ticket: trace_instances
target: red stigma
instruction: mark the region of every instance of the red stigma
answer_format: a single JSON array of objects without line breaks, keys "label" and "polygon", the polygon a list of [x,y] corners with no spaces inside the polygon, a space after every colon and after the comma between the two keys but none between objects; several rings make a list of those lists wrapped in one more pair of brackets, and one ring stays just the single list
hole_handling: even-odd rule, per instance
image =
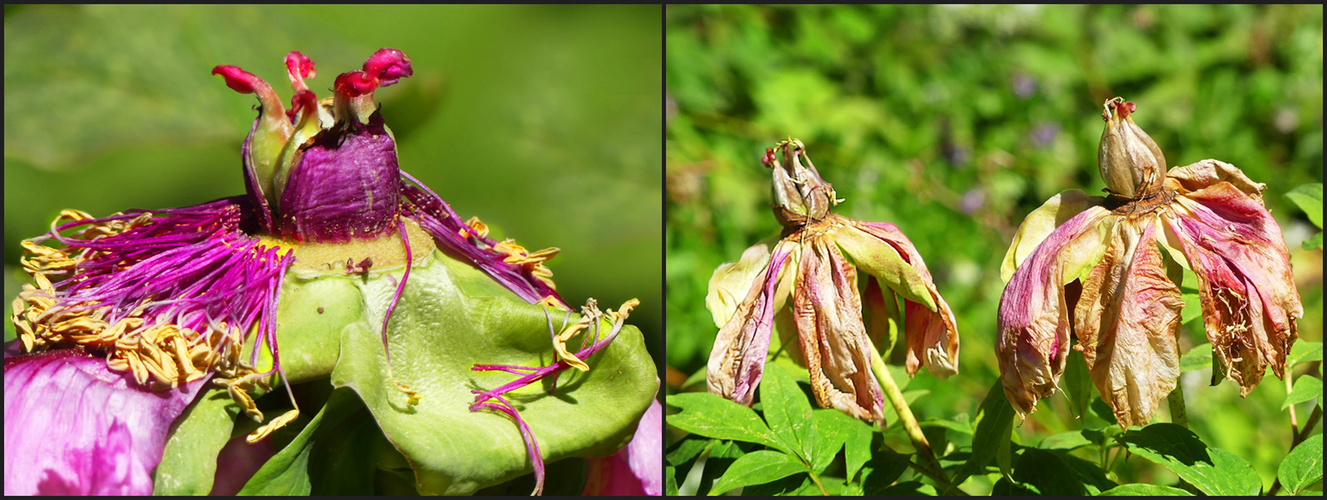
[{"label": "red stigma", "polygon": [[762,163],[767,166],[771,166],[776,160],[774,150],[773,148],[767,148],[766,152],[762,159]]},{"label": "red stigma", "polygon": [[378,85],[385,87],[396,83],[402,78],[411,76],[413,72],[410,59],[401,50],[384,48],[377,51],[368,58],[364,64],[363,70],[369,77],[378,81]]},{"label": "red stigma", "polygon": [[291,109],[286,111],[287,116],[293,121],[300,111],[306,109],[312,110],[316,109],[317,104],[315,94],[309,90],[300,90],[293,95],[291,101]]},{"label": "red stigma", "polygon": [[212,70],[212,75],[221,75],[225,80],[227,86],[236,91],[242,93],[254,93],[257,85],[261,81],[258,77],[235,66],[229,65],[218,65]]},{"label": "red stigma", "polygon": [[314,68],[315,64],[310,58],[297,51],[292,51],[286,56],[285,63],[292,78],[297,75],[301,78],[310,78],[316,76],[316,72]]},{"label": "red stigma", "polygon": [[353,71],[339,75],[334,84],[334,88],[337,92],[353,98],[363,95],[372,93],[378,85],[377,81],[364,71]]}]

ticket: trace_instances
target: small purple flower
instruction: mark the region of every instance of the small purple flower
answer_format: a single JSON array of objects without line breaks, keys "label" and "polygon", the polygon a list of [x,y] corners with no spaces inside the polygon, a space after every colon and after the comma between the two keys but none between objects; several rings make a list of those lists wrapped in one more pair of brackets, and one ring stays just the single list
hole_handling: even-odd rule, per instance
[{"label": "small purple flower", "polygon": [[[384,350],[388,322],[415,260],[437,248],[477,267],[530,304],[542,301],[569,312],[543,263],[558,253],[555,247],[531,253],[513,241],[488,239],[486,226],[475,217],[465,222],[435,193],[398,167],[395,142],[372,93],[412,75],[411,60],[398,49],[381,49],[370,56],[361,69],[337,76],[331,97],[319,101],[304,80],[315,76],[314,61],[294,51],[285,60],[294,94],[288,110],[268,83],[234,66],[218,66],[212,71],[238,92],[257,94],[261,110],[241,148],[247,194],[181,208],[134,210],[99,218],[74,210],[63,211],[46,234],[23,241],[22,267],[34,278],[15,299],[12,317],[23,353],[5,359],[5,494],[64,493],[148,494],[153,490],[149,472],[158,464],[169,426],[208,380],[224,386],[253,419],[264,421],[248,391],[280,382],[290,390],[278,347],[276,316],[282,283],[290,269],[363,273],[371,266],[404,264],[406,269],[382,326]],[[255,443],[299,415],[298,406],[257,429],[247,440]],[[503,411],[501,390],[476,402]],[[271,370],[256,369],[263,348],[273,357]],[[612,339],[611,334],[577,356],[586,357]],[[361,253],[347,263],[342,245]],[[416,393],[397,381],[414,402]],[[513,414],[525,435],[529,429]],[[241,352],[253,335],[252,349]]]},{"label": "small purple flower", "polygon": [[1259,382],[1269,364],[1278,377],[1284,377],[1285,358],[1297,336],[1295,321],[1303,312],[1293,281],[1288,253],[1278,225],[1261,202],[1264,184],[1254,182],[1232,165],[1211,159],[1168,170],[1161,150],[1130,116],[1137,106],[1118,97],[1105,102],[1105,126],[1098,155],[1099,171],[1107,186],[1108,197],[1090,197],[1077,189],[1061,193],[1030,214],[1020,227],[1001,267],[1006,286],[999,307],[997,350],[1006,397],[1022,415],[1034,411],[1036,402],[1058,390],[1073,333],[1097,388],[1122,427],[1149,423],[1159,401],[1175,389],[1180,368],[1176,339],[1183,299],[1168,275],[1163,255],[1196,274],[1207,334],[1216,358],[1245,395]]},{"label": "small purple flower", "polygon": [[[719,331],[707,367],[707,383],[710,392],[749,406],[762,375],[775,322],[786,337],[796,332],[800,349],[793,356],[804,360],[818,405],[832,407],[863,420],[883,423],[884,394],[870,369],[872,342],[892,342],[899,331],[907,332],[907,371],[914,375],[922,365],[942,379],[957,372],[958,338],[953,314],[935,287],[924,262],[910,241],[892,224],[855,221],[830,212],[839,201],[831,185],[821,178],[799,140],[779,142],[784,161],[778,161],[773,148],[767,150],[762,162],[773,170],[773,212],[784,228],[782,237],[771,250],[764,242],[748,249],[737,263],[724,264],[714,271],[707,302]],[[862,321],[862,297],[857,284],[858,269],[874,278],[866,280],[866,308],[872,312],[872,322]]]}]

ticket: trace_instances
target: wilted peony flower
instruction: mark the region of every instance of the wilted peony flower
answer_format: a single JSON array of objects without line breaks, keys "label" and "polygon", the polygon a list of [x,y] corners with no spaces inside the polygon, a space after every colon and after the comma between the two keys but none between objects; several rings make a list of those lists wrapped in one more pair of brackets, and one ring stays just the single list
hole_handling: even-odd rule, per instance
[{"label": "wilted peony flower", "polygon": [[[294,94],[288,110],[267,83],[232,65],[213,69],[235,91],[257,94],[261,111],[241,149],[247,194],[183,208],[136,210],[99,218],[73,210],[64,211],[46,234],[23,242],[22,266],[34,279],[14,301],[13,318],[24,354],[5,358],[5,494],[152,493],[152,471],[161,460],[168,430],[208,381],[223,387],[248,416],[264,424],[246,438],[256,443],[300,415],[290,384],[332,376],[334,385],[357,390],[394,446],[409,459],[421,491],[464,493],[532,468],[541,489],[544,460],[532,429],[516,409],[534,406],[536,397],[523,394],[517,407],[502,396],[570,368],[589,370],[586,360],[629,330],[638,346],[639,331],[623,328],[634,298],[617,311],[601,312],[591,304],[560,334],[525,328],[537,341],[521,351],[555,354],[547,366],[474,365],[475,372],[499,369],[525,376],[493,390],[472,389],[459,377],[437,384],[424,357],[453,354],[417,351],[393,376],[388,331],[402,333],[455,322],[499,338],[532,314],[503,302],[513,293],[519,306],[573,313],[556,291],[544,262],[558,253],[556,247],[530,253],[512,240],[495,241],[476,217],[463,222],[437,194],[398,168],[395,141],[372,97],[374,91],[412,75],[411,60],[398,49],[381,49],[369,57],[362,68],[336,77],[333,96],[319,101],[304,82],[315,75],[313,60],[293,51],[285,59]],[[453,391],[477,393],[468,411],[497,410],[513,419],[529,454],[527,463],[470,456],[492,470],[457,479],[454,456],[432,455],[440,446],[402,439],[425,418],[475,414],[441,405]],[[617,375],[616,389],[631,401],[602,422],[601,442],[583,443],[557,436],[557,459],[569,453],[607,454],[598,448],[625,443],[658,379],[643,352],[622,347],[613,356],[629,358],[644,374]],[[284,363],[278,345],[278,319],[297,306],[308,312],[280,326],[296,337],[330,331],[333,336],[309,341],[323,349]],[[267,420],[251,395],[284,384],[295,409]],[[384,363],[369,359],[338,361],[352,351],[346,340],[381,335]],[[357,294],[331,312],[307,297],[329,297],[346,290]],[[575,381],[579,391],[609,383],[588,375]],[[580,332],[583,347],[573,355],[564,344]],[[376,392],[377,372],[385,371],[389,393]],[[470,289],[485,290],[471,302],[463,300]],[[490,345],[498,340],[472,338],[470,345]],[[329,277],[338,280],[316,292],[318,282]],[[477,317],[461,308],[478,308]]]},{"label": "wilted peony flower", "polygon": [[1216,358],[1245,395],[1259,382],[1269,364],[1278,377],[1284,377],[1285,358],[1297,336],[1295,320],[1303,313],[1280,228],[1261,202],[1265,184],[1255,183],[1232,165],[1211,159],[1167,170],[1163,152],[1131,119],[1136,105],[1117,97],[1105,102],[1103,116],[1106,122],[1098,155],[1098,167],[1107,187],[1108,197],[1090,197],[1078,190],[1062,191],[1029,215],[1020,227],[1003,262],[1002,276],[1007,283],[1000,304],[997,349],[1006,397],[1022,415],[1034,411],[1037,400],[1053,393],[1066,362],[1072,332],[1078,341],[1073,348],[1083,352],[1094,383],[1122,427],[1148,424],[1159,402],[1175,388],[1180,369],[1176,337],[1183,303],[1178,287],[1167,272],[1163,255],[1197,275],[1206,331]]},{"label": "wilted peony flower", "polygon": [[[707,381],[710,392],[749,406],[764,370],[773,324],[779,322],[781,334],[790,337],[795,330],[818,405],[832,407],[863,420],[883,423],[883,393],[870,368],[872,342],[894,342],[900,322],[907,335],[907,371],[913,375],[923,365],[941,379],[957,372],[959,344],[953,314],[934,286],[923,260],[909,240],[892,224],[855,221],[830,212],[838,202],[832,186],[821,178],[799,140],[788,140],[776,145],[785,160],[780,163],[773,148],[767,150],[762,162],[773,170],[773,211],[785,230],[772,250],[764,242],[747,249],[737,263],[727,263],[714,270],[706,303],[720,329],[708,362]],[[862,320],[862,302],[857,283],[858,268],[874,278],[866,280],[866,306],[873,314],[869,325]],[[790,294],[793,298],[790,310],[784,308]]]}]

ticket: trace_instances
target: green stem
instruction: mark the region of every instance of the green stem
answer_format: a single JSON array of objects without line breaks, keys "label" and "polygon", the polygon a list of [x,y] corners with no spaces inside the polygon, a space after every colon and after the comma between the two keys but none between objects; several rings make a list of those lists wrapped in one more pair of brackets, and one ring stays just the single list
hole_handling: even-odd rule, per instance
[{"label": "green stem", "polygon": [[[1289,450],[1292,450],[1309,437],[1313,428],[1321,417],[1322,413],[1322,405],[1315,405],[1314,410],[1310,415],[1303,428],[1294,432],[1292,436],[1292,444]],[[1278,477],[1272,486],[1267,492],[1267,496],[1274,496],[1279,492],[1281,485]],[[1292,430],[1294,425],[1292,413]],[[1291,408],[1293,412],[1293,404]]]},{"label": "green stem", "polygon": [[924,459],[925,465],[917,464],[916,469],[936,481],[941,490],[941,494],[950,494],[967,495],[959,489],[945,475],[931,447],[897,385],[890,374],[876,346],[871,342],[871,369],[880,384],[882,389],[896,411],[904,428],[921,458]]},{"label": "green stem", "polygon": [[820,490],[823,496],[829,496],[829,494],[821,482],[816,474],[813,471],[809,470],[807,472],[812,480]]},{"label": "green stem", "polygon": [[1184,395],[1181,385],[1177,384],[1174,390],[1167,396],[1172,422],[1188,429],[1187,413]]}]

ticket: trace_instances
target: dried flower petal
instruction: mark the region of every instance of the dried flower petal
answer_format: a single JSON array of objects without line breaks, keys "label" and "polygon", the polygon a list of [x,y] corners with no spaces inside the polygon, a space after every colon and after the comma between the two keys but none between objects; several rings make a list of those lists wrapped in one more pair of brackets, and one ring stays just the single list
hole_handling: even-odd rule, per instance
[{"label": "dried flower petal", "polygon": [[1149,224],[1141,232],[1132,224],[1120,224],[1113,233],[1107,254],[1083,282],[1081,295],[1074,313],[1074,330],[1095,384],[1122,426],[1146,425],[1162,399],[1174,389],[1179,375],[1179,358],[1176,337],[1180,322],[1180,311],[1184,305],[1178,287],[1166,277],[1162,257],[1155,240],[1156,224]]},{"label": "dried flower petal", "polygon": [[1067,221],[1048,236],[1013,274],[1002,295],[997,322],[999,330],[996,345],[1006,396],[1015,409],[1024,414],[1034,411],[1037,400],[1051,394],[1058,389],[1058,379],[1063,370],[1069,346],[1071,304],[1066,296],[1064,285],[1081,277],[1103,258],[1112,227],[1109,211],[1099,207],[1092,207]]},{"label": "dried flower petal", "polygon": [[802,351],[809,371],[812,390],[821,407],[833,407],[863,420],[883,422],[883,394],[870,368],[870,345],[861,316],[861,304],[857,287],[856,272],[833,242],[822,238],[811,239],[803,248],[793,305],[793,314],[797,324]]},{"label": "dried flower petal", "polygon": [[[892,291],[903,296],[905,325],[908,349],[906,367],[910,375],[915,375],[922,364],[941,380],[957,372],[959,343],[955,319],[948,305],[940,295],[922,258],[908,238],[894,224],[850,221],[849,225],[855,229],[842,231],[836,234],[835,241],[861,268],[877,278]],[[856,231],[867,235],[872,243],[865,247],[850,237]],[[903,258],[898,262],[889,262],[895,256]],[[886,266],[880,265],[881,261],[886,262]]]},{"label": "dried flower petal", "polygon": [[752,286],[730,321],[726,322],[717,335],[707,366],[707,385],[711,393],[717,394],[742,404],[750,405],[763,372],[768,350],[774,315],[774,298],[782,268],[789,259],[792,245],[781,243],[775,246],[768,266],[756,281],[760,286]]},{"label": "dried flower petal", "polygon": [[1269,363],[1277,377],[1283,377],[1285,358],[1297,336],[1296,320],[1304,314],[1293,279],[1288,254],[1279,226],[1258,200],[1228,181],[1217,181],[1206,187],[1177,198],[1174,212],[1163,215],[1162,220],[1198,278],[1206,329],[1214,353],[1228,370],[1227,377],[1237,381],[1244,396],[1255,387]]}]

